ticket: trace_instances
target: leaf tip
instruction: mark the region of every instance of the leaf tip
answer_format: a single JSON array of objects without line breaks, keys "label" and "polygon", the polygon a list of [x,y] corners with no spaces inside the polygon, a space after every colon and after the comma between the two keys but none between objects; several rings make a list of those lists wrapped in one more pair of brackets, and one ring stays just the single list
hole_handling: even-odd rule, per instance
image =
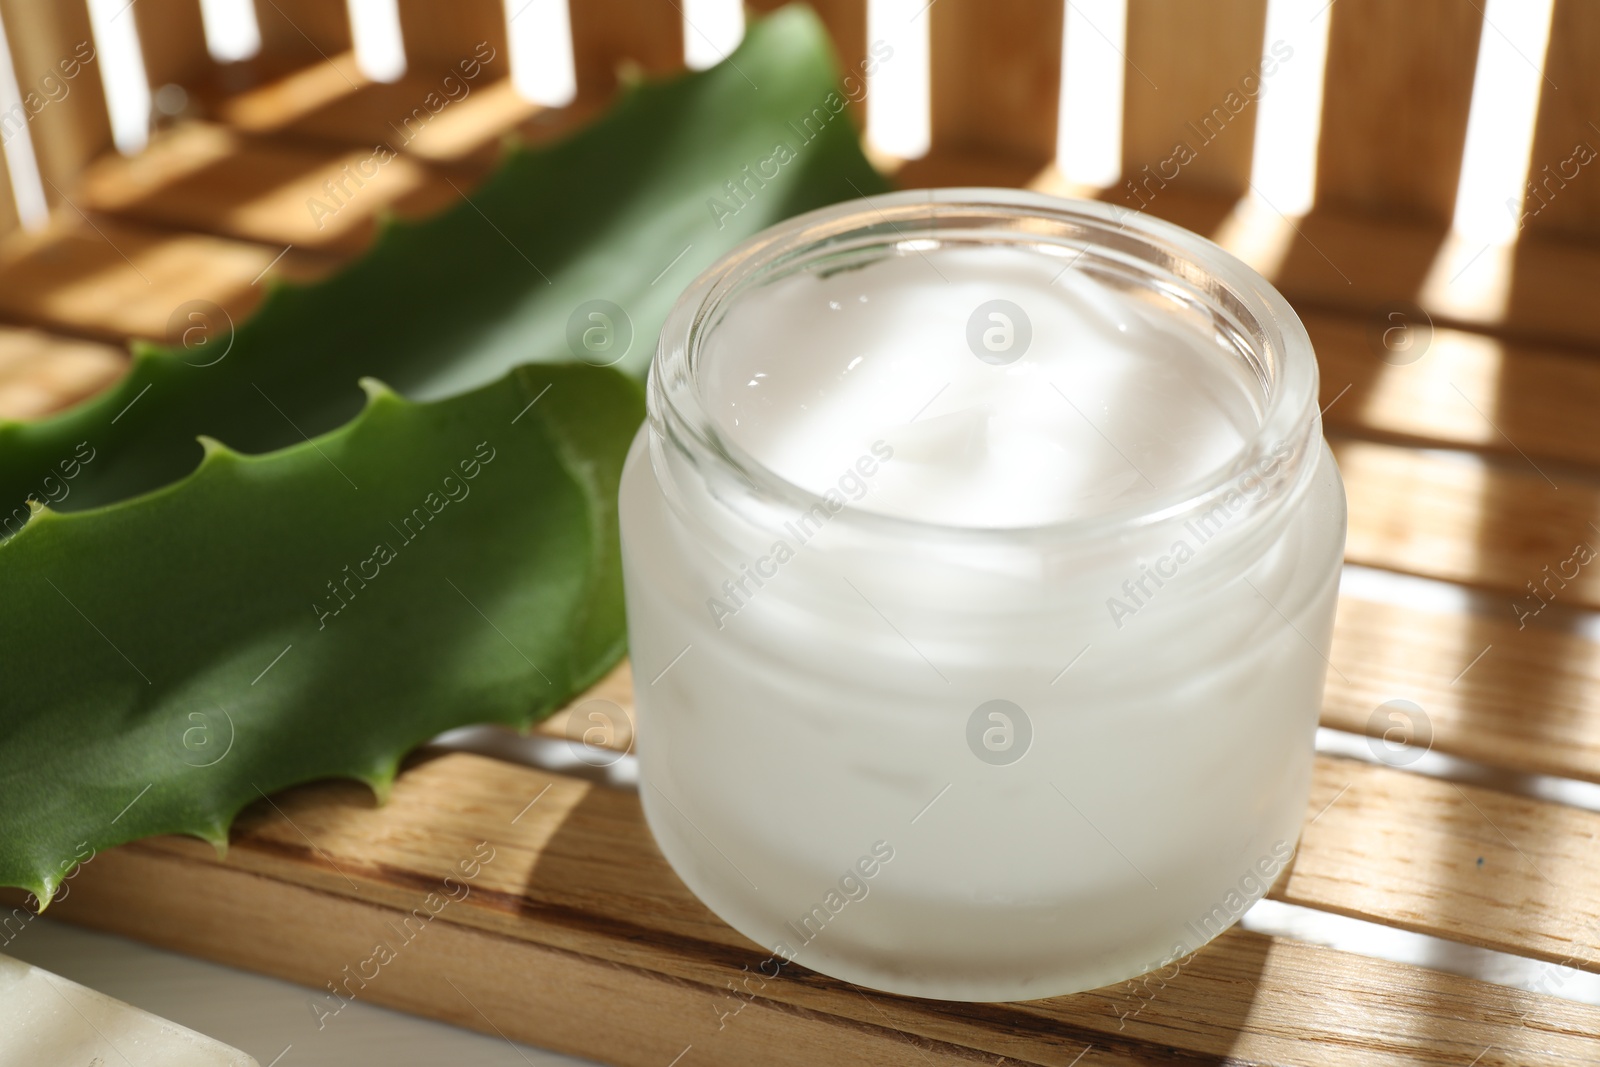
[{"label": "leaf tip", "polygon": [[218,862],[226,861],[229,848],[229,834],[226,826],[217,824],[194,831],[195,836],[208,843],[214,848]]},{"label": "leaf tip", "polygon": [[196,439],[203,449],[203,461],[213,461],[222,457],[237,458],[239,454],[220,441],[208,435],[198,435]]},{"label": "leaf tip", "polygon": [[395,780],[398,774],[398,764],[392,761],[389,765],[378,768],[369,773],[355,776],[372,791],[376,803],[379,807],[386,805],[391,798]]},{"label": "leaf tip", "polygon": [[382,381],[376,378],[368,376],[364,376],[359,379],[359,384],[367,398],[367,407],[373,407],[382,402],[404,403],[404,398]]},{"label": "leaf tip", "polygon": [[21,527],[13,537],[13,541],[21,537],[26,533],[47,522],[59,518],[60,514],[48,506],[48,504],[30,496],[26,500],[28,515]]}]

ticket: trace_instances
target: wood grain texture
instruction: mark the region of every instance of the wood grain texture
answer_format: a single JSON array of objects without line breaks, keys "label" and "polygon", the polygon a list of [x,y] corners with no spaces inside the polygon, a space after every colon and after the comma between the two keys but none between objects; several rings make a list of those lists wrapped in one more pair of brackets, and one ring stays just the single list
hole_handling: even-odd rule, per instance
[{"label": "wood grain texture", "polygon": [[352,40],[346,5],[326,0],[253,0],[262,42],[262,54],[270,63],[300,66],[329,61],[333,57],[352,48]]},{"label": "wood grain texture", "polygon": [[[1264,274],[1300,310],[1324,310],[1365,318],[1403,300],[1418,303],[1438,325],[1462,326],[1530,342],[1600,349],[1600,320],[1588,311],[1592,293],[1600,289],[1600,243],[1573,241],[1527,232],[1509,253],[1464,241],[1451,245],[1437,222],[1403,217],[1382,218],[1328,208],[1291,221],[1268,208],[1233,196],[1193,190],[1181,181],[1169,183],[1147,202],[1148,213],[1214,239]],[[990,166],[980,157],[930,158],[918,172],[918,180],[930,186],[955,185]],[[1050,166],[1025,179],[1027,187],[1058,195],[1083,195]]]},{"label": "wood grain texture", "polygon": [[1362,319],[1314,313],[1302,316],[1317,352],[1325,426],[1342,433],[1403,439],[1412,443],[1467,448],[1508,457],[1600,466],[1600,439],[1592,431],[1595,410],[1600,407],[1600,364],[1586,354],[1500,340],[1488,335],[1441,327],[1415,334],[1414,342],[1421,347],[1397,356],[1412,363],[1390,363],[1397,355],[1382,346],[1381,330],[1407,318],[1389,319],[1384,308]]},{"label": "wood grain texture", "polygon": [[[1595,42],[1600,39],[1600,7],[1582,0],[1555,0],[1536,125],[1530,159],[1529,188],[1524,206],[1525,232],[1590,240],[1600,238],[1600,174],[1596,173],[1600,152],[1600,68],[1594,61]],[[1574,151],[1581,145],[1587,147],[1589,163]]]},{"label": "wood grain texture", "polygon": [[[1261,79],[1266,0],[1231,0],[1201,5],[1175,0],[1129,0],[1126,68],[1124,72],[1123,184],[1106,195],[1133,208],[1170,182],[1237,196],[1248,188],[1256,118],[1255,97],[1272,79]],[[1178,145],[1187,146],[1194,158],[1179,165]],[[1131,181],[1140,190],[1136,195],[1125,183]]]},{"label": "wood grain texture", "polygon": [[674,0],[585,0],[569,5],[579,97],[596,101],[609,98],[619,83],[619,71],[662,75],[682,68],[684,52],[682,15]]},{"label": "wood grain texture", "polygon": [[398,0],[398,9],[409,74],[426,76],[447,74],[455,70],[457,63],[485,45],[500,57],[503,64],[508,64],[506,11],[503,0],[453,0],[447,5],[431,0]]},{"label": "wood grain texture", "polygon": [[58,411],[109,386],[123,374],[128,364],[126,352],[110,345],[55,336],[37,330],[0,326],[0,419],[32,419]]},{"label": "wood grain texture", "polygon": [[0,316],[71,335],[120,343],[131,337],[161,339],[167,336],[169,316],[183,303],[194,298],[212,300],[238,319],[254,308],[265,294],[261,283],[274,274],[305,281],[325,274],[334,261],[294,248],[272,265],[281,248],[195,234],[180,234],[101,219],[93,226],[64,222],[43,234],[15,235],[0,255]]},{"label": "wood grain texture", "polygon": [[[220,126],[190,123],[157,136],[147,150],[135,158],[106,157],[98,162],[83,176],[79,203],[85,210],[115,213],[133,220],[277,245],[350,254],[367,246],[375,234],[377,217],[388,211],[410,218],[435,212],[461,199],[448,179],[383,146],[349,149],[260,144]],[[475,179],[458,171],[453,176],[458,188],[470,189]]]},{"label": "wood grain texture", "polygon": [[110,125],[101,76],[101,65],[93,40],[85,0],[0,0],[0,18],[4,19],[15,75],[29,119],[27,125],[50,203],[58,205],[69,195],[80,170],[111,145]]},{"label": "wood grain texture", "polygon": [[1005,157],[1037,167],[1054,157],[1060,83],[1063,5],[1052,0],[945,0],[929,7],[931,62],[931,124],[933,152],[973,151]]},{"label": "wood grain texture", "polygon": [[3,154],[0,154],[0,241],[4,240],[7,235],[17,228],[19,221],[9,172]]},{"label": "wood grain texture", "polygon": [[458,78],[452,85],[458,97],[449,102],[440,79],[409,75],[396,83],[368,85],[314,110],[276,120],[258,121],[257,129],[267,125],[272,133],[295,139],[314,139],[341,146],[382,144],[421,160],[486,168],[498,158],[502,139],[512,133],[535,141],[536,131],[572,129],[584,116],[578,107],[553,111],[525,101],[511,84],[503,54],[484,66],[479,78],[470,82]]},{"label": "wood grain texture", "polygon": [[1317,197],[1319,204],[1376,215],[1412,215],[1448,223],[1454,206],[1483,16],[1479,5],[1463,0],[1342,0],[1331,7],[1317,172]]},{"label": "wood grain texture", "polygon": [[1600,781],[1600,644],[1589,637],[1544,626],[1519,628],[1508,596],[1485,606],[1499,611],[1434,610],[1344,596],[1339,603],[1321,722],[1324,726],[1379,737],[1392,723],[1378,709],[1389,700],[1407,699],[1421,707],[1429,722],[1432,749],[1506,771]]},{"label": "wood grain texture", "polygon": [[215,66],[208,53],[199,3],[195,0],[139,0],[129,9],[136,22],[147,77],[151,85],[157,88],[170,83],[186,85],[210,76]]},{"label": "wood grain texture", "polygon": [[1318,763],[1306,827],[1290,875],[1273,890],[1274,898],[1590,970],[1600,969],[1600,900],[1591,889],[1600,882],[1600,814],[1349,760],[1320,758]]},{"label": "wood grain texture", "polygon": [[[743,997],[730,994],[768,954],[718,922],[672,875],[649,838],[635,796],[475,757],[453,754],[402,773],[388,807],[377,810],[364,790],[339,784],[296,791],[240,823],[225,865],[198,842],[167,838],[114,850],[84,866],[60,908],[62,917],[286,977],[320,990],[370,957],[378,940],[398,941],[392,925],[441,886],[484,841],[494,850],[462,899],[447,906],[357,993],[362,998],[621,1063],[661,1066],[692,1043],[698,1062],[739,1064],[785,1056],[790,1046],[840,1062],[991,1062],[994,1056],[1038,1064],[1239,1061],[1341,1064],[1358,1060],[1437,1065],[1575,1062],[1594,1057],[1600,1009],[1235,930],[1212,943],[1149,998],[1127,986],[1020,1004],[956,1004],[872,994],[798,969]],[[610,1024],[620,1010],[638,1023]]]},{"label": "wood grain texture", "polygon": [[359,70],[353,52],[347,50],[330,56],[328,60],[289,69],[272,69],[272,56],[243,71],[245,85],[231,85],[215,82],[200,87],[199,94],[208,115],[247,132],[270,133],[288,129],[292,123],[330,107],[347,97],[360,93],[372,84]]},{"label": "wood grain texture", "polygon": [[1600,534],[1600,489],[1563,477],[1559,490],[1525,463],[1523,469],[1486,464],[1470,456],[1431,453],[1367,442],[1339,441],[1333,446],[1346,486],[1350,513],[1346,557],[1348,561],[1475,586],[1506,596],[1508,618],[1518,619],[1523,611],[1538,615],[1542,603],[1558,602],[1566,606],[1600,608],[1600,567],[1595,566]]}]

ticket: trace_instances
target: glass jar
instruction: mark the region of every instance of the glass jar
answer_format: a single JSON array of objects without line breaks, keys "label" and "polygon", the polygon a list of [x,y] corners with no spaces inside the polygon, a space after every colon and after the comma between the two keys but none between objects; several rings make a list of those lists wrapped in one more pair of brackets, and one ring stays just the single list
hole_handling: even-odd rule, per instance
[{"label": "glass jar", "polygon": [[[794,964],[878,990],[953,1000],[1023,1000],[1101,987],[1169,964],[1216,936],[1266,891],[1291,858],[1305,810],[1345,532],[1344,488],[1321,434],[1315,358],[1302,323],[1268,281],[1214,244],[1172,225],[1115,208],[1012,190],[914,191],[844,203],[790,220],[746,242],[701,276],[680,298],[665,325],[650,376],[647,417],[626,463],[620,496],[622,551],[638,714],[642,803],[655,839],[677,874],[714,912],[762,947],[749,966],[771,978]],[[870,308],[875,275],[922,257],[949,284],[956,264],[983,274],[984,256],[1035,258],[1115,302],[1120,330],[1133,318],[1153,329],[1149,368],[1128,380],[1132,392],[1195,359],[1216,361],[1190,405],[1180,397],[1124,459],[1163,464],[1152,479],[1055,521],[1011,522],[950,503],[930,519],[914,491],[892,507],[853,486],[892,464],[919,415],[898,420],[837,486],[801,485],[756,454],[736,403],[752,345],[776,373],[790,363],[844,361],[854,334],[825,318],[772,321],[764,342],[737,315],[780,285],[851,284]],[[994,361],[979,346],[1013,338],[1017,322],[955,307],[931,272],[920,304],[896,297],[858,325],[862,336],[948,320],[956,336],[897,356],[913,378],[922,361]],[[1215,401],[1243,418],[1234,446],[1187,439],[1187,414]],[[1116,401],[1080,398],[1060,386],[1063,424],[1103,430]],[[1036,308],[1055,290],[1036,287],[1031,359],[1059,359]],[[881,400],[906,415],[922,398],[887,390]],[[1003,409],[984,415],[991,430],[1009,425]],[[838,443],[815,434],[819,455]]]}]

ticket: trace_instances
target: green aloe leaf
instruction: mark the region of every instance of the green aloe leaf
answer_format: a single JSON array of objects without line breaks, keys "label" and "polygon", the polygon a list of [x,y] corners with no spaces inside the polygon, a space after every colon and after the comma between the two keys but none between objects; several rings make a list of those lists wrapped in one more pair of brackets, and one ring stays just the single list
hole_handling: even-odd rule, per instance
[{"label": "green aloe leaf", "polygon": [[[383,794],[405,752],[437,732],[469,722],[532,723],[568,701],[619,659],[625,642],[614,500],[622,459],[644,409],[638,382],[661,322],[684,283],[737,241],[794,212],[884,188],[835,105],[837,71],[816,18],[797,8],[753,24],[742,47],[721,67],[629,92],[608,116],[561,145],[516,150],[470,201],[424,223],[392,223],[362,260],[318,285],[276,287],[252,319],[196,348],[139,346],[130,376],[103,397],[37,424],[0,423],[0,697],[0,881],[48,899],[77,862],[101,848],[159,833],[191,833],[220,844],[242,806],[292,784],[328,777],[361,778]],[[569,330],[594,299],[621,305],[633,335],[617,370],[570,364]],[[24,519],[30,498],[54,505]]]},{"label": "green aloe leaf", "polygon": [[497,383],[459,397],[418,405],[367,379],[367,406],[344,428],[266,456],[244,456],[208,440],[200,467],[171,486],[130,501],[68,515],[41,509],[0,550],[0,643],[8,667],[0,716],[0,881],[48,899],[76,860],[110,845],[162,833],[189,833],[223,844],[234,815],[246,804],[293,784],[328,777],[361,778],[383,795],[405,751],[443,730],[475,721],[525,725],[557,708],[596,679],[621,655],[624,637],[616,538],[616,492],[626,448],[643,412],[642,388],[615,370],[573,364],[524,366]]},{"label": "green aloe leaf", "polygon": [[[30,496],[66,511],[110,502],[172,482],[200,461],[195,437],[208,434],[247,454],[269,451],[341,425],[360,408],[359,376],[376,376],[410,399],[435,399],[493,380],[518,363],[555,360],[610,361],[629,334],[620,368],[643,376],[665,313],[687,282],[737,242],[789,215],[886,187],[862,155],[838,89],[839,74],[822,27],[808,9],[794,6],[753,24],[738,50],[715,69],[629,90],[605,117],[553,147],[514,149],[491,179],[442,215],[415,223],[390,221],[369,253],[339,275],[314,285],[277,285],[254,317],[231,332],[216,315],[198,317],[193,348],[137,344],[131,373],[116,388],[69,412],[34,424],[0,423],[0,538],[22,525]],[[623,310],[610,336],[583,313],[587,301],[607,300]],[[594,359],[568,342],[574,321],[602,348]]]}]

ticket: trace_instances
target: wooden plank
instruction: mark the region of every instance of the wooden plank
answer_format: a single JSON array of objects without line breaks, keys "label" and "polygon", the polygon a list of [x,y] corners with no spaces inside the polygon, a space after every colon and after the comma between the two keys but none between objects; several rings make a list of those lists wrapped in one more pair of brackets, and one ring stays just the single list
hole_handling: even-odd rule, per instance
[{"label": "wooden plank", "polygon": [[1321,758],[1318,762],[1307,823],[1290,875],[1273,890],[1274,898],[1400,926],[1406,929],[1591,970],[1600,970],[1600,901],[1586,889],[1600,883],[1600,814],[1352,761]]},{"label": "wooden plank", "polygon": [[[1315,346],[1321,371],[1321,401],[1326,425],[1343,433],[1399,438],[1422,444],[1441,444],[1515,457],[1521,453],[1539,460],[1600,465],[1600,439],[1593,433],[1594,413],[1600,406],[1600,364],[1590,356],[1443,327],[1433,327],[1402,310],[1380,308],[1364,319],[1315,313],[1302,316]],[[1391,328],[1412,333],[1390,335],[1418,346],[1403,351],[1385,348],[1382,334]]]},{"label": "wooden plank", "polygon": [[[98,161],[84,176],[79,204],[84,210],[114,213],[138,221],[197,230],[274,245],[350,253],[363,249],[376,233],[376,219],[387,210],[413,217],[433,213],[457,201],[461,194],[443,177],[383,146],[343,150],[256,141],[219,126],[190,122],[156,137],[146,151],[133,159],[110,156]],[[473,178],[459,172],[453,176],[458,187],[469,188]]]},{"label": "wooden plank", "polygon": [[58,205],[70,191],[82,168],[111,145],[110,127],[98,56],[94,45],[85,0],[53,0],[48,4],[23,0],[0,0],[0,16],[4,21],[16,77],[29,117],[28,126],[49,201]]},{"label": "wooden plank", "polygon": [[[1246,1062],[1463,1064],[1554,1063],[1592,1057],[1600,1009],[1236,930],[1215,941],[1147,1000],[1129,985],[1023,1004],[958,1004],[872,994],[795,968],[744,997],[729,997],[768,954],[721,924],[677,881],[653,847],[634,796],[478,757],[453,754],[402,773],[388,806],[375,810],[365,790],[340,784],[298,790],[277,801],[282,812],[252,810],[236,831],[226,864],[192,840],[158,839],[101,855],[81,870],[58,910],[66,918],[223,961],[267,970],[320,990],[370,957],[389,924],[420,904],[486,842],[494,858],[480,865],[466,896],[449,905],[359,992],[359,997],[484,1028],[438,978],[446,974],[509,1036],[622,1063],[664,1064],[693,1044],[698,1063],[751,1063],[740,1029],[749,1021],[756,1047],[783,1056],[774,1043],[832,1050],[841,1062],[909,1062],[907,1042],[934,1062],[970,1062],[995,1056],[1063,1067],[1076,1061],[1123,1063],[1223,1057]],[[641,1029],[606,1024],[620,998]],[[653,982],[694,994],[664,1005]],[[641,1045],[640,1035],[662,1030],[660,1042]],[[600,1016],[589,989],[607,993]],[[882,1034],[901,1045],[868,1044]]]},{"label": "wooden plank", "polygon": [[[359,71],[353,52],[344,51],[322,61],[287,70],[271,70],[272,56],[242,71],[245,85],[228,85],[223,77],[199,88],[200,99],[209,116],[251,133],[270,133],[278,131],[307,116],[334,105],[343,98],[363,92],[372,83]],[[230,73],[229,68],[222,68],[221,75]]]},{"label": "wooden plank", "polygon": [[121,376],[128,366],[126,352],[110,345],[49,335],[37,330],[0,326],[0,419],[32,419],[58,411],[105,388]]},{"label": "wooden plank", "polygon": [[1321,719],[1323,726],[1379,737],[1393,725],[1381,708],[1388,700],[1407,699],[1423,709],[1432,749],[1512,772],[1552,775],[1600,782],[1600,644],[1590,637],[1546,627],[1519,628],[1508,599],[1485,606],[1498,612],[1426,610],[1347,595],[1340,598]]},{"label": "wooden plank", "polygon": [[947,0],[929,7],[932,152],[964,151],[1004,157],[1036,170],[1054,157],[1061,68],[1063,4],[1038,0]]},{"label": "wooden plank", "polygon": [[504,57],[508,55],[506,14],[503,0],[453,0],[447,5],[434,0],[398,0],[398,10],[409,73],[434,76],[455,72],[457,63],[476,54],[484,47],[496,56]]},{"label": "wooden plank", "polygon": [[[126,934],[134,932],[109,912],[125,905],[140,923],[163,929],[177,918],[173,905],[211,896],[214,905],[193,916],[186,936],[165,944],[176,950],[308,985],[306,1004],[325,1029],[340,1026],[337,1004],[323,983],[350,982],[348,996],[497,1036],[511,1035],[539,1046],[629,1067],[661,1067],[693,1045],[697,1063],[809,1065],[816,1055],[886,1067],[904,1062],[907,1038],[880,1026],[855,1026],[761,1003],[740,1014],[738,1024],[718,1032],[712,1010],[728,996],[728,991],[441,922],[402,947],[364,989],[346,976],[372,958],[374,946],[390,938],[407,913],[188,861],[175,867],[173,857],[127,851],[102,856],[107,870],[134,886],[181,879],[181,890],[165,901],[155,892],[130,897],[108,883],[84,884],[82,908],[57,907],[85,925]],[[922,1044],[917,1050],[933,1065],[971,1064],[967,1053]],[[278,906],[287,909],[283,921],[268,917]]]},{"label": "wooden plank", "polygon": [[20,224],[16,209],[14,191],[11,185],[10,176],[3,153],[0,153],[0,242]]},{"label": "wooden plank", "polygon": [[1451,217],[1460,170],[1483,14],[1479,5],[1458,0],[1409,0],[1401,5],[1383,0],[1343,0],[1332,6],[1317,165],[1317,201],[1321,205],[1375,215],[1411,215],[1447,224]]},{"label": "wooden plank", "polygon": [[258,112],[238,128],[296,139],[313,139],[341,145],[387,145],[397,151],[431,162],[488,167],[499,157],[504,137],[512,134],[526,141],[542,140],[571,130],[593,116],[593,108],[547,109],[524,100],[512,85],[502,52],[473,80],[459,79],[450,84],[456,98],[449,98],[440,79],[409,75],[394,83],[363,85],[358,91],[337,96],[323,106],[279,116]]},{"label": "wooden plank", "polygon": [[[1124,73],[1123,178],[1137,187],[1137,193],[1122,184],[1110,198],[1133,207],[1164,194],[1169,183],[1236,196],[1248,188],[1256,118],[1255,98],[1272,80],[1262,78],[1266,0],[1234,0],[1198,5],[1178,0],[1129,0],[1126,66]],[[1188,147],[1192,160],[1175,151],[1181,145]]]},{"label": "wooden plank", "polygon": [[587,0],[569,5],[577,85],[580,99],[595,101],[609,99],[619,83],[619,70],[631,76],[668,74],[682,69],[684,51],[682,14],[674,0]]},{"label": "wooden plank", "polygon": [[1346,556],[1349,561],[1480,587],[1504,594],[1509,618],[1536,617],[1550,601],[1573,607],[1600,608],[1600,567],[1591,565],[1600,546],[1600,490],[1563,475],[1559,491],[1534,470],[1487,465],[1469,456],[1441,455],[1367,442],[1339,441],[1333,445],[1346,486],[1350,514]]},{"label": "wooden plank", "polygon": [[239,320],[257,305],[264,294],[263,282],[274,275],[305,281],[325,274],[332,261],[294,248],[273,264],[281,248],[201,235],[164,232],[103,219],[92,225],[63,223],[40,235],[14,235],[0,254],[0,316],[70,334],[120,342],[130,337],[164,338],[171,313],[188,299],[210,299]]},{"label": "wooden plank", "polygon": [[[1443,241],[1439,223],[1397,217],[1384,219],[1326,209],[1292,221],[1259,204],[1250,210],[1250,202],[1170,183],[1148,206],[1149,213],[1214,239],[1261,271],[1300,310],[1338,311],[1365,317],[1401,301],[1413,301],[1430,313],[1436,325],[1469,327],[1528,342],[1600,348],[1600,320],[1588,311],[1593,292],[1600,290],[1600,243],[1560,240],[1526,231],[1508,255],[1491,247]],[[918,172],[918,181],[930,186],[957,185],[985,166],[983,158],[938,158]],[[1028,181],[1028,187],[1054,195],[1083,196],[1083,190],[1067,185],[1055,168],[1045,168]]]},{"label": "wooden plank", "polygon": [[208,53],[198,0],[138,0],[130,10],[136,21],[146,73],[151,86],[158,89],[167,84],[186,86],[213,74],[215,66]]},{"label": "wooden plank", "polygon": [[352,48],[352,39],[346,5],[325,0],[255,0],[254,4],[262,42],[262,55],[272,63],[305,66],[328,61]]},{"label": "wooden plank", "polygon": [[[1600,118],[1600,72],[1593,60],[1593,43],[1600,38],[1600,7],[1580,0],[1555,0],[1545,68],[1532,149],[1529,179],[1533,186],[1527,194],[1523,218],[1528,233],[1600,239],[1600,178],[1591,172],[1593,163],[1600,159],[1600,133],[1595,124]],[[1580,145],[1588,150],[1584,153],[1574,152]]]}]

